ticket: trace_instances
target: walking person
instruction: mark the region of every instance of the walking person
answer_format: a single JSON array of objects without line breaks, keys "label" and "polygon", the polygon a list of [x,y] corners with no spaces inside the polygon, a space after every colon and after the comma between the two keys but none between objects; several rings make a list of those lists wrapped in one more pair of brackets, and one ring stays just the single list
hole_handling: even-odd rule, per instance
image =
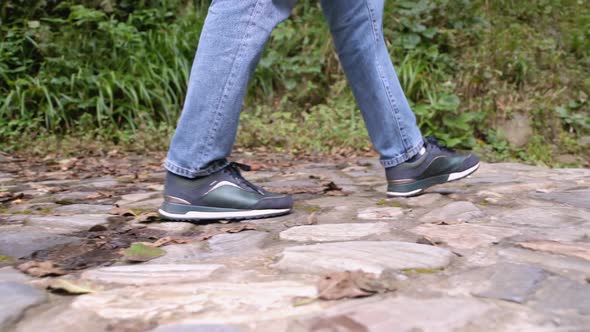
[{"label": "walking person", "polygon": [[[170,146],[165,165],[167,172],[164,194],[165,200],[159,211],[163,217],[174,220],[241,219],[268,217],[289,213],[293,205],[292,196],[268,192],[244,179],[240,171],[245,165],[228,162],[237,131],[240,111],[249,81],[273,29],[290,15],[296,0],[214,0],[210,6],[201,35],[190,77],[184,108]],[[432,139],[424,139],[398,79],[386,47],[382,30],[384,0],[322,0],[321,5],[329,26],[338,56],[366,124],[370,138],[384,168],[387,181],[387,195],[404,197],[418,195],[430,186],[463,178],[476,171],[479,166],[479,158],[472,154],[460,154],[440,146]]]}]

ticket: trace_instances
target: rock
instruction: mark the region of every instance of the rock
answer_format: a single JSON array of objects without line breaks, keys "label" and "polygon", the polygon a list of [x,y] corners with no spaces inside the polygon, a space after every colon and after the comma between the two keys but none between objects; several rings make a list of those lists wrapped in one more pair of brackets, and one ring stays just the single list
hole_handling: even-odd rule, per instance
[{"label": "rock", "polygon": [[429,222],[433,223],[440,222],[445,222],[450,224],[466,222],[483,217],[484,213],[476,206],[473,203],[465,201],[457,201],[449,204],[439,209],[436,209],[419,218],[421,222]]},{"label": "rock", "polygon": [[171,245],[165,247],[167,254],[163,256],[150,261],[150,264],[159,264],[184,263],[189,264],[197,262],[204,259],[226,256],[236,256],[253,253],[259,251],[264,245],[268,239],[269,234],[265,232],[253,231],[246,231],[232,234],[221,234],[214,236],[206,242],[197,242],[185,244]]},{"label": "rock", "polygon": [[283,250],[279,260],[273,267],[292,272],[316,274],[334,271],[353,271],[360,270],[371,273],[380,274],[386,270],[409,269],[436,269],[446,267],[450,262],[453,254],[448,250],[432,246],[412,243],[392,241],[356,241],[354,242],[339,242],[290,247]]},{"label": "rock", "polygon": [[296,307],[292,305],[294,298],[305,297],[315,297],[317,293],[315,286],[293,281],[284,281],[266,282],[236,282],[232,283],[216,282],[189,283],[166,285],[156,285],[141,288],[133,287],[120,288],[92,294],[83,295],[76,298],[72,304],[73,309],[92,311],[104,318],[111,319],[138,319],[155,322],[164,320],[172,315],[182,315],[190,317],[190,321],[182,321],[178,323],[218,323],[229,324],[266,319],[274,319],[320,310],[317,304]]},{"label": "rock", "polygon": [[74,331],[95,332],[102,332],[112,330],[112,326],[109,327],[109,322],[90,311],[77,310],[73,310],[66,304],[54,304],[48,310],[36,311],[34,315],[28,315],[27,319],[20,321],[15,327],[14,332],[29,332],[33,331],[54,332]]},{"label": "rock", "polygon": [[107,214],[115,206],[109,205],[102,205],[80,204],[74,204],[70,205],[63,205],[52,210],[53,214],[58,215],[66,215],[87,214]]},{"label": "rock", "polygon": [[423,224],[409,231],[426,237],[435,242],[440,242],[455,248],[466,249],[472,249],[477,247],[496,243],[505,238],[519,234],[519,231],[511,228],[486,226],[482,225],[468,224],[445,225]]},{"label": "rock", "polygon": [[476,270],[475,274],[472,272],[471,276],[465,274],[457,279],[464,284],[461,280],[466,278],[473,279],[477,285],[472,293],[477,296],[487,298],[499,299],[519,303],[523,303],[538,287],[541,281],[545,279],[546,274],[542,269],[532,266],[507,263],[501,263]]},{"label": "rock", "polygon": [[30,201],[31,203],[52,202],[64,202],[70,204],[80,201],[85,201],[87,198],[97,194],[97,191],[74,191],[70,192],[63,192],[45,196],[35,198]]},{"label": "rock", "polygon": [[405,205],[412,207],[423,207],[430,208],[436,203],[440,201],[444,197],[440,194],[436,193],[427,193],[419,196],[407,198],[402,201]]},{"label": "rock", "polygon": [[590,189],[578,189],[576,190],[571,190],[559,192],[541,193],[536,193],[532,194],[533,197],[556,202],[567,204],[572,206],[586,209],[590,209]]},{"label": "rock", "polygon": [[31,280],[31,277],[17,270],[12,267],[3,267],[5,268],[0,268],[0,282],[25,282]]},{"label": "rock", "polygon": [[160,197],[162,194],[159,192],[139,192],[141,193],[136,193],[124,195],[119,198],[121,198],[116,204],[122,207],[127,204],[130,203],[142,201]]},{"label": "rock", "polygon": [[133,209],[139,209],[156,210],[161,206],[164,201],[165,200],[161,197],[157,197],[159,198],[154,198],[152,199],[134,202],[125,203],[122,207]]},{"label": "rock", "polygon": [[225,325],[203,324],[205,325],[193,324],[185,324],[183,325],[170,325],[159,327],[148,332],[247,332],[246,330],[236,327]]},{"label": "rock", "polygon": [[46,297],[45,293],[31,286],[15,282],[0,282],[0,331],[12,323],[20,318],[24,311],[31,307],[46,301]]},{"label": "rock", "polygon": [[357,239],[373,235],[377,235],[389,232],[390,228],[389,224],[381,222],[377,223],[350,223],[336,224],[310,225],[294,227],[286,230],[280,233],[280,239],[284,240],[304,242],[316,242],[339,241],[344,241]]},{"label": "rock", "polygon": [[29,226],[34,226],[58,228],[77,230],[86,230],[96,225],[100,225],[108,223],[108,218],[112,216],[106,214],[78,214],[80,215],[62,216],[31,216],[26,220],[25,224]]},{"label": "rock", "polygon": [[590,275],[590,265],[587,261],[576,258],[572,258],[567,256],[554,255],[546,253],[513,247],[511,248],[504,248],[497,251],[498,256],[504,260],[517,263],[532,264],[539,266],[549,271],[556,273],[568,275],[575,278],[585,275]]},{"label": "rock", "polygon": [[93,179],[88,179],[81,182],[79,183],[83,186],[86,186],[98,189],[106,189],[117,186],[119,184],[117,180],[110,176],[105,177]]},{"label": "rock", "polygon": [[36,251],[49,248],[56,245],[78,242],[79,238],[61,235],[53,234],[47,232],[36,230],[30,230],[30,228],[18,229],[11,231],[4,231],[0,232],[0,254],[16,258],[28,256]]},{"label": "rock", "polygon": [[418,299],[401,296],[400,297],[376,300],[364,301],[364,303],[345,303],[329,309],[318,316],[301,319],[293,323],[287,331],[292,332],[323,331],[373,331],[378,332],[401,331],[407,332],[427,331],[448,332],[466,329],[473,323],[485,320],[487,312],[494,306],[472,298],[456,298],[444,297],[429,299]]},{"label": "rock", "polygon": [[189,282],[203,280],[207,278],[216,271],[224,267],[223,265],[215,264],[133,264],[135,265],[112,266],[85,271],[80,278],[99,282],[134,285],[161,285],[165,284]]},{"label": "rock", "polygon": [[565,311],[574,311],[583,315],[590,315],[590,286],[588,283],[582,284],[563,277],[554,276],[547,279],[532,300],[534,306],[537,310],[554,312]]},{"label": "rock", "polygon": [[562,243],[555,241],[532,241],[528,242],[523,242],[519,243],[520,246],[528,249],[548,252],[556,254],[560,254],[568,256],[580,258],[585,260],[590,261],[590,244],[586,243]]},{"label": "rock", "polygon": [[506,224],[512,224],[520,226],[529,226],[534,228],[539,227],[559,228],[584,224],[590,219],[590,212],[578,209],[567,207],[527,207],[519,209],[506,211],[496,218]]},{"label": "rock", "polygon": [[497,130],[500,135],[506,138],[511,145],[515,147],[522,147],[526,145],[533,134],[530,117],[526,113],[514,112],[510,118],[503,121],[497,126]]},{"label": "rock", "polygon": [[373,207],[369,208],[366,208],[359,210],[357,215],[359,219],[372,220],[388,220],[397,219],[403,216],[404,212],[402,208],[396,207]]},{"label": "rock", "polygon": [[163,222],[141,223],[141,225],[151,229],[159,230],[167,232],[167,234],[172,235],[178,235],[182,234],[191,230],[195,227],[195,224],[188,222],[182,222],[178,221],[170,222],[161,221]]}]

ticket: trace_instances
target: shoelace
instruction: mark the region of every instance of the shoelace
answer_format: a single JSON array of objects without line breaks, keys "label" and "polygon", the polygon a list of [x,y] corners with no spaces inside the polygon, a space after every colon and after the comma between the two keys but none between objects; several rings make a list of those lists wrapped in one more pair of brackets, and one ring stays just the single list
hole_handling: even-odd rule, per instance
[{"label": "shoelace", "polygon": [[437,149],[441,151],[452,153],[456,151],[446,146],[445,142],[432,136],[427,136],[425,138],[428,145],[432,145],[433,146]]},{"label": "shoelace", "polygon": [[264,195],[264,191],[260,188],[250,182],[243,177],[240,170],[245,171],[250,171],[251,167],[245,164],[234,162],[230,162],[228,166],[224,168],[237,182],[246,186],[252,189],[262,195]]}]

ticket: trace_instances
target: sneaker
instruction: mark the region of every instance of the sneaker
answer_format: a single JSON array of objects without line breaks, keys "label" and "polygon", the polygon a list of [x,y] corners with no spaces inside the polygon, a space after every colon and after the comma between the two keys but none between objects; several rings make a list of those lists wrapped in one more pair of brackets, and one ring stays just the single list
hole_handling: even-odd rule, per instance
[{"label": "sneaker", "polygon": [[427,137],[422,151],[408,161],[394,167],[386,168],[386,177],[388,182],[387,195],[390,197],[406,197],[418,195],[431,186],[461,179],[468,176],[476,171],[479,166],[479,158],[473,154],[460,154],[446,147],[440,145],[437,140],[431,137]]},{"label": "sneaker", "polygon": [[183,221],[200,220],[212,220],[229,219],[236,220],[261,218],[282,215],[290,212],[293,205],[293,200],[291,196],[271,193],[256,186],[242,177],[240,170],[250,170],[249,166],[237,163],[230,163],[228,166],[208,176],[192,179],[179,176],[170,172],[167,173],[164,194],[164,202],[159,210],[159,214],[166,219]]}]

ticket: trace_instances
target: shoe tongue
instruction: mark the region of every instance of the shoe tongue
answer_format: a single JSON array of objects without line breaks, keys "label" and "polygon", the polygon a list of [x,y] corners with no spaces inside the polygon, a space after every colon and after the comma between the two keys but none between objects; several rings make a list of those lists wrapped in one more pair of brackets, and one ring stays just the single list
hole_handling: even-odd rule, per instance
[{"label": "shoe tongue", "polygon": [[421,158],[426,152],[426,150],[425,146],[422,146],[422,147],[418,153],[413,156],[413,157],[406,161],[407,162],[414,162]]}]

